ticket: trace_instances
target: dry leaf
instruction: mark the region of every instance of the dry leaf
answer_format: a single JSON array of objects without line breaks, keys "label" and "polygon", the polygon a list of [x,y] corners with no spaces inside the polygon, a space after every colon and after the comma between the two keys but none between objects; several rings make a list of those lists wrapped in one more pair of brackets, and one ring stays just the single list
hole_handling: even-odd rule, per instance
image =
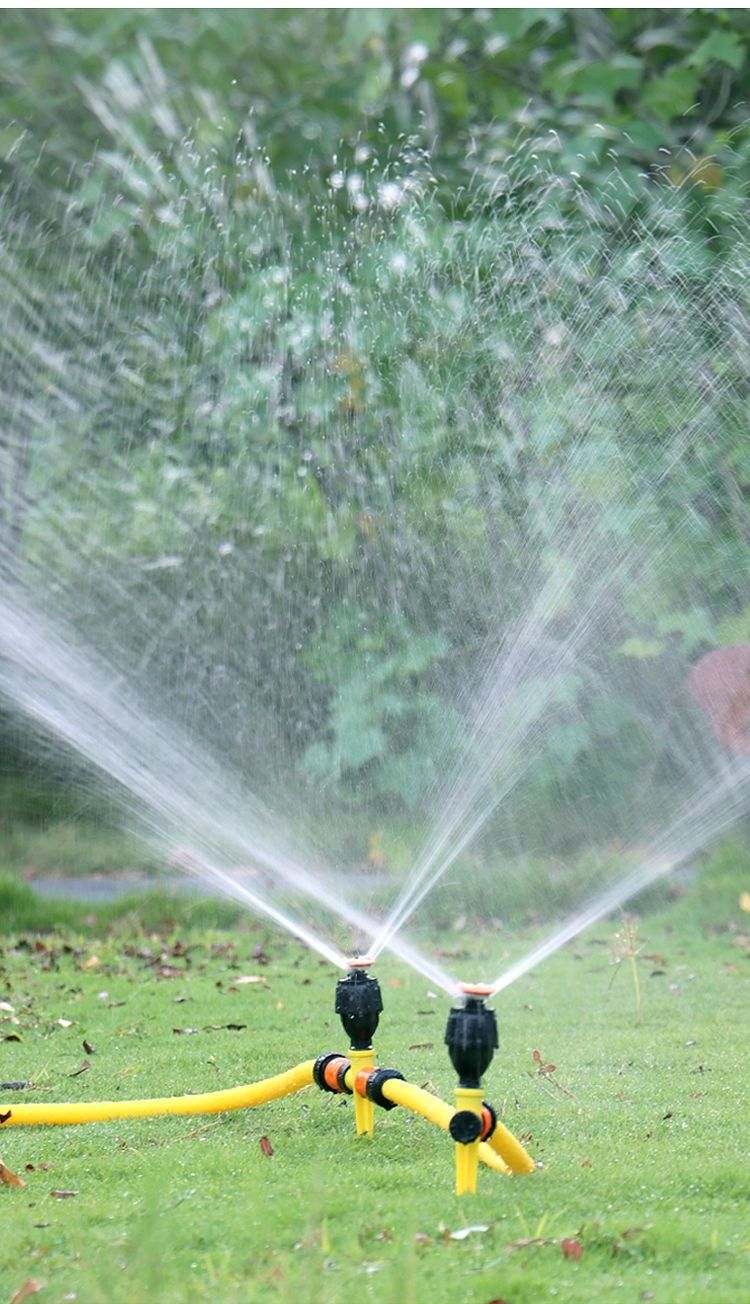
[{"label": "dry leaf", "polygon": [[267,978],[263,975],[245,975],[233,980],[233,985],[239,986],[246,985],[267,983]]},{"label": "dry leaf", "polygon": [[74,1021],[62,1018],[58,1018],[57,1022],[60,1027],[64,1028],[68,1028],[72,1026]]},{"label": "dry leaf", "polygon": [[0,1126],[1,1126],[10,1120],[13,1111],[9,1110],[4,1113],[0,1112]]},{"label": "dry leaf", "polygon": [[262,1153],[267,1157],[272,1157],[274,1153],[273,1148],[267,1136],[265,1135],[261,1137],[259,1142]]},{"label": "dry leaf", "polygon": [[78,1193],[76,1191],[60,1189],[54,1189],[49,1193],[53,1198],[61,1200],[76,1197]]},{"label": "dry leaf", "polygon": [[78,1069],[69,1074],[68,1076],[73,1077],[78,1076],[85,1072],[89,1070],[90,1064],[88,1060],[84,1060]]},{"label": "dry leaf", "polygon": [[19,1187],[25,1187],[26,1183],[6,1166],[0,1158],[0,1183],[8,1186]]},{"label": "dry leaf", "polygon": [[177,1035],[190,1035],[200,1033],[200,1029],[195,1027],[173,1027],[172,1032]]},{"label": "dry leaf", "polygon": [[90,970],[98,966],[100,962],[100,958],[96,955],[92,955],[82,966],[84,970]]},{"label": "dry leaf", "polygon": [[33,1279],[29,1279],[14,1293],[10,1300],[10,1304],[20,1304],[30,1296],[38,1292],[43,1289],[45,1283]]},{"label": "dry leaf", "polygon": [[743,912],[750,913],[750,892],[744,891],[740,894],[739,903],[740,908]]},{"label": "dry leaf", "polygon": [[5,1001],[0,1001],[0,1011],[10,1013],[14,1013],[14,1007],[9,1003]]},{"label": "dry leaf", "polygon": [[95,1049],[91,1043],[86,1039],[84,1039],[82,1045],[84,1050],[87,1055],[91,1055],[95,1053]]},{"label": "dry leaf", "polygon": [[581,1260],[583,1253],[583,1247],[580,1241],[576,1239],[563,1239],[560,1244],[564,1259],[576,1261]]}]

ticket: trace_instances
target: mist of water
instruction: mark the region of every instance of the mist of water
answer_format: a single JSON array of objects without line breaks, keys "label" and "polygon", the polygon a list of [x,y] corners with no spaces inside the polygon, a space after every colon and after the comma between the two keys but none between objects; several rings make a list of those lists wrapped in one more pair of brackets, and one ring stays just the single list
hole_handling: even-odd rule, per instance
[{"label": "mist of water", "polygon": [[[11,461],[29,469],[0,553],[0,652],[4,698],[105,777],[122,809],[179,869],[243,902],[342,967],[348,949],[392,950],[434,985],[452,993],[454,979],[402,933],[449,877],[489,863],[487,913],[504,919],[528,855],[551,841],[559,878],[566,877],[548,797],[554,789],[574,852],[622,842],[648,848],[637,870],[589,868],[545,943],[497,979],[497,990],[664,872],[746,808],[745,771],[721,765],[721,752],[678,691],[692,663],[744,602],[741,569],[715,594],[700,553],[728,471],[722,441],[745,421],[748,241],[745,219],[736,219],[733,252],[710,282],[684,262],[686,206],[665,187],[649,216],[592,227],[590,242],[550,220],[546,205],[554,184],[539,171],[537,192],[518,209],[495,185],[463,197],[467,217],[446,236],[425,160],[403,179],[395,208],[369,209],[342,239],[335,204],[314,214],[330,243],[310,250],[280,201],[241,198],[188,143],[184,168],[169,175],[144,152],[139,187],[153,183],[174,216],[145,275],[89,254],[72,217],[71,242],[82,262],[20,225],[11,206],[0,214],[4,377]],[[391,822],[409,825],[410,864],[402,876],[361,873],[369,838]],[[24,241],[39,241],[40,283],[30,283]],[[528,878],[524,911],[545,902],[546,883]],[[153,298],[164,268],[174,269],[174,296]],[[646,633],[663,616],[657,651]]]},{"label": "mist of water", "polygon": [[732,826],[739,816],[747,812],[750,795],[750,763],[727,766],[724,774],[710,774],[698,790],[692,792],[657,839],[645,850],[637,866],[623,874],[613,886],[597,896],[557,928],[544,940],[498,975],[491,984],[494,994],[504,990],[590,926],[606,917],[661,879],[666,878]]},{"label": "mist of water", "polygon": [[[294,935],[339,968],[347,968],[347,956],[310,924],[278,904],[286,889],[350,924],[360,937],[370,937],[377,927],[373,920],[349,904],[339,888],[331,887],[322,868],[315,875],[299,863],[302,853],[287,846],[273,814],[247,790],[238,790],[232,778],[175,727],[160,720],[156,710],[144,710],[116,677],[51,623],[32,611],[21,598],[0,597],[0,656],[5,694],[30,718],[117,784],[116,797],[173,866],[235,899]],[[453,981],[405,939],[398,939],[393,949],[411,966],[448,991]],[[242,880],[248,871],[258,877],[258,866],[266,871],[257,888]]]}]

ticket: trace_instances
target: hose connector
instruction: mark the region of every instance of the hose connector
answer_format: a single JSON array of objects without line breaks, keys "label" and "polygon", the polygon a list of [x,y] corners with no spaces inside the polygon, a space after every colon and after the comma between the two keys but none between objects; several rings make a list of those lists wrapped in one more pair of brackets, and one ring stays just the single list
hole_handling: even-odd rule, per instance
[{"label": "hose connector", "polygon": [[313,1067],[313,1079],[317,1086],[324,1091],[339,1094],[352,1094],[351,1088],[346,1085],[345,1077],[351,1067],[350,1060],[334,1051],[320,1055],[315,1061]]},{"label": "hose connector", "polygon": [[395,1080],[404,1081],[404,1075],[396,1070],[383,1067],[372,1070],[366,1077],[362,1076],[362,1080],[367,1098],[374,1104],[388,1111],[396,1107],[397,1102],[388,1099],[383,1093],[383,1087],[389,1081]]}]

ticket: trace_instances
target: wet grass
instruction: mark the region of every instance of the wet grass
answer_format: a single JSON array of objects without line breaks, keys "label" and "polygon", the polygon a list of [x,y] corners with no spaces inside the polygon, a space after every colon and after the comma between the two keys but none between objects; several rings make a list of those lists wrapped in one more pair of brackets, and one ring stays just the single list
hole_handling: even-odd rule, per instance
[{"label": "wet grass", "polygon": [[[347,1301],[352,1298],[463,1304],[644,1300],[734,1304],[746,1297],[750,1250],[745,1220],[750,1184],[747,1171],[748,1057],[745,1023],[750,983],[750,943],[738,893],[750,884],[750,866],[741,850],[725,849],[706,878],[670,908],[640,920],[636,942],[643,1005],[639,1022],[629,961],[615,969],[617,920],[601,925],[511,988],[497,1001],[502,1045],[485,1086],[507,1124],[523,1136],[544,1168],[528,1179],[506,1179],[483,1171],[477,1198],[454,1197],[451,1146],[441,1132],[399,1110],[379,1115],[373,1141],[357,1141],[349,1103],[313,1090],[255,1111],[206,1118],[120,1122],[75,1129],[6,1129],[0,1151],[26,1187],[1,1186],[0,1294],[4,1299],[29,1280],[44,1282],[40,1300],[115,1301]],[[344,1042],[331,1008],[334,974],[303,949],[249,925],[217,931],[201,918],[163,920],[172,903],[152,903],[145,932],[131,908],[83,925],[81,908],[53,933],[32,931],[54,923],[61,907],[43,902],[33,920],[1,911],[0,999],[13,1010],[0,1009],[0,1080],[32,1080],[35,1089],[3,1093],[6,1099],[97,1099],[209,1090],[261,1077]],[[386,1009],[378,1039],[379,1058],[449,1098],[454,1084],[442,1042],[446,1001],[429,993],[424,980],[389,962],[380,966]],[[468,930],[451,935],[451,968],[473,974],[497,967],[504,941]],[[263,976],[263,983],[236,985],[246,975]],[[51,1190],[77,1192],[58,1200]]]}]

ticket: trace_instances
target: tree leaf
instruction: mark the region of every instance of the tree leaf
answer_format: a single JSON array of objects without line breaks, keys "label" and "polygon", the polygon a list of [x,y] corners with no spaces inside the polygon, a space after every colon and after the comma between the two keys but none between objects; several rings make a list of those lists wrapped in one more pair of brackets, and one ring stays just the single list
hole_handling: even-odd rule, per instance
[{"label": "tree leaf", "polygon": [[737,33],[715,29],[701,43],[688,59],[688,63],[702,70],[712,62],[718,62],[726,64],[737,71],[741,68],[745,57],[745,49]]}]

